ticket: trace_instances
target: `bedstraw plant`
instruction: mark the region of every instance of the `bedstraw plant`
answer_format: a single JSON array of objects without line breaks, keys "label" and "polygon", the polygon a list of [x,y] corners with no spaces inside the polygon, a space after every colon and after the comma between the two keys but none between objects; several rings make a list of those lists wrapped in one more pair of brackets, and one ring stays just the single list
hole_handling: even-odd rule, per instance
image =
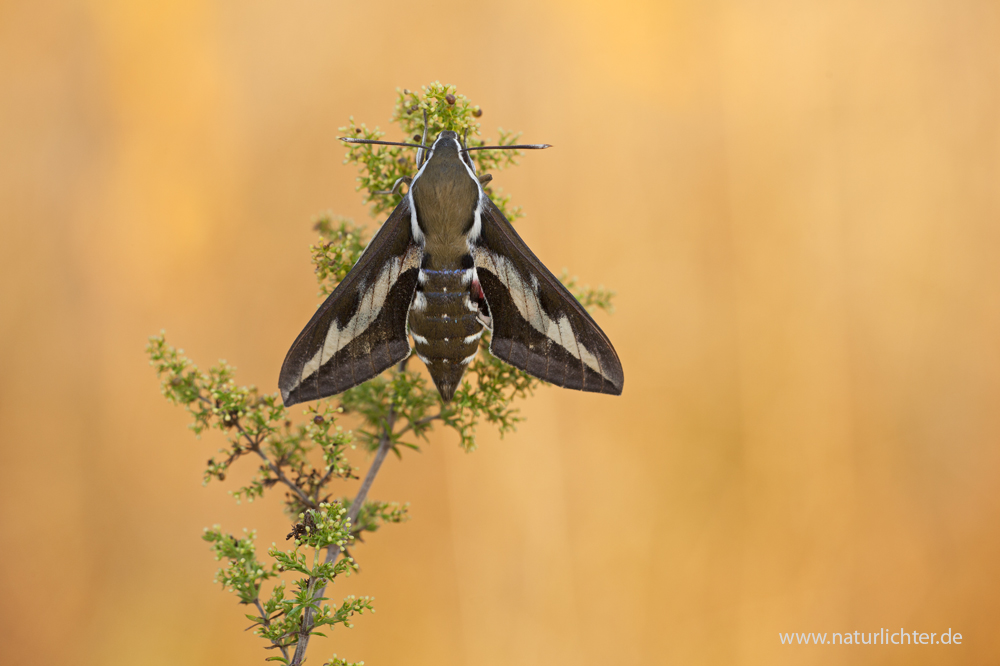
[{"label": "bedstraw plant", "polygon": [[[205,529],[203,536],[221,566],[215,579],[250,611],[245,615],[269,652],[265,660],[294,665],[303,663],[310,638],[339,626],[352,627],[355,616],[374,611],[371,597],[346,597],[339,603],[329,603],[325,589],[339,577],[356,573],[355,547],[363,534],[408,519],[408,505],[367,498],[373,482],[389,452],[401,458],[404,448],[416,451],[435,425],[455,431],[464,450],[475,450],[477,426],[483,421],[497,428],[501,436],[513,430],[520,420],[514,401],[530,395],[541,382],[489,355],[489,334],[483,336],[480,353],[450,403],[444,403],[422,369],[406,361],[379,376],[342,394],[310,404],[297,415],[284,407],[278,394],[236,384],[233,368],[224,361],[202,371],[179,350],[168,344],[162,332],[150,338],[147,350],[166,399],[187,409],[195,435],[214,429],[224,433],[227,444],[205,464],[204,482],[225,481],[230,469],[243,458],[257,461],[257,473],[245,484],[230,492],[237,501],[255,501],[276,488],[284,491],[284,508],[290,522],[286,548],[272,543],[263,559],[257,554],[255,530],[232,536],[217,526]],[[421,137],[426,110],[429,138],[448,128],[468,137],[469,146],[488,144],[480,136],[481,109],[451,87],[435,82],[418,91],[398,90],[392,120],[406,140]],[[359,167],[358,186],[376,219],[397,205],[401,193],[387,194],[398,178],[416,173],[413,149],[367,144],[348,144],[346,162]],[[346,218],[326,214],[314,224],[320,240],[310,250],[321,297],[331,293],[359,258],[372,231]],[[339,495],[336,483],[360,478],[347,453],[357,445],[374,456],[353,498]],[[493,172],[516,164],[517,150],[472,152],[479,173]],[[586,307],[610,310],[612,291],[579,287],[564,273],[562,279]],[[378,140],[385,133],[350,120],[341,135]],[[511,221],[522,215],[496,187],[486,191]],[[498,129],[498,145],[514,144],[520,135]],[[334,656],[326,666],[354,666]]]}]

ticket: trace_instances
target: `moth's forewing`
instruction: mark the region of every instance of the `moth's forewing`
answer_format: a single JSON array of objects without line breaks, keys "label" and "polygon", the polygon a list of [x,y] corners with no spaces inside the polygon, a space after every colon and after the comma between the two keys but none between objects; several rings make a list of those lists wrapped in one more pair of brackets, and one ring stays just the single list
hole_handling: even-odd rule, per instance
[{"label": "moth's forewing", "polygon": [[487,198],[481,214],[481,229],[473,251],[477,275],[492,317],[493,330],[490,350],[493,355],[534,376],[562,387],[618,395],[622,392],[624,377],[618,356],[606,335],[560,281],[537,259],[496,206]]},{"label": "moth's forewing", "polygon": [[410,348],[406,327],[407,315],[416,285],[422,251],[412,240],[409,206],[405,197],[375,235],[354,267],[320,307],[296,339],[285,358],[279,377],[279,385],[285,406],[337,394],[376,376],[409,355]]}]

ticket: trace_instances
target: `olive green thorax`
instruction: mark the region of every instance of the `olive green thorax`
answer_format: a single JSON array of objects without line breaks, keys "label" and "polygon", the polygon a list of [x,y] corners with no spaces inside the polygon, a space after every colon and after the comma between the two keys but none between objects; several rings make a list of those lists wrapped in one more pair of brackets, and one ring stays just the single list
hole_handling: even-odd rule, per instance
[{"label": "olive green thorax", "polygon": [[443,131],[435,143],[432,155],[412,185],[412,194],[420,228],[425,236],[425,265],[434,269],[457,268],[461,259],[468,251],[465,236],[472,226],[479,195],[478,183],[470,174],[459,153],[460,147],[456,132]]}]

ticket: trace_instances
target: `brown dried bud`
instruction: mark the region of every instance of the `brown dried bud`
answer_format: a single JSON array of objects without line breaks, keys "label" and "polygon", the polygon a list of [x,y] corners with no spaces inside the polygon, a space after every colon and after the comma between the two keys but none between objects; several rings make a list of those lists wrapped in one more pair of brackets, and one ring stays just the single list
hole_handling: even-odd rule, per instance
[{"label": "brown dried bud", "polygon": [[325,421],[322,415],[316,415],[313,420],[316,425],[320,425],[324,423]]},{"label": "brown dried bud", "polygon": [[449,93],[445,97],[445,101],[450,105],[454,105],[456,101],[456,100],[455,96]]},{"label": "brown dried bud", "polygon": [[413,141],[418,142],[418,143],[422,141],[422,136],[418,134],[417,134],[413,136]]},{"label": "brown dried bud", "polygon": [[477,118],[482,116],[482,109],[478,106],[473,110],[472,115]]},{"label": "brown dried bud", "polygon": [[355,130],[357,134],[360,134],[362,130],[360,129],[362,128],[356,128],[356,130]]}]

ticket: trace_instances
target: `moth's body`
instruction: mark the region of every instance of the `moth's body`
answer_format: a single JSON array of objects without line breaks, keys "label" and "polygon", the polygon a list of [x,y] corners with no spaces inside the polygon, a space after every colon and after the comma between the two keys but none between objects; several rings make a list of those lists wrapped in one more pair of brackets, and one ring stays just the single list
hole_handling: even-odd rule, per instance
[{"label": "moth's body", "polygon": [[483,328],[478,316],[479,307],[473,300],[474,263],[468,238],[476,223],[480,186],[460,157],[457,135],[447,131],[436,141],[432,155],[412,182],[408,194],[412,201],[414,236],[423,239],[423,258],[414,297],[409,310],[409,326],[416,354],[426,365],[441,395],[447,400],[451,398],[467,366],[475,358]]},{"label": "moth's body", "polygon": [[537,260],[483,190],[472,165],[453,131],[441,132],[405,195],[343,282],[335,290],[291,346],[278,382],[286,405],[339,393],[374,376],[410,354],[407,332],[412,336],[416,354],[426,365],[444,401],[450,401],[466,369],[477,354],[484,326],[492,328],[491,353],[535,376],[558,385],[587,391],[620,394],[623,382],[622,369],[610,341],[559,281]]}]

